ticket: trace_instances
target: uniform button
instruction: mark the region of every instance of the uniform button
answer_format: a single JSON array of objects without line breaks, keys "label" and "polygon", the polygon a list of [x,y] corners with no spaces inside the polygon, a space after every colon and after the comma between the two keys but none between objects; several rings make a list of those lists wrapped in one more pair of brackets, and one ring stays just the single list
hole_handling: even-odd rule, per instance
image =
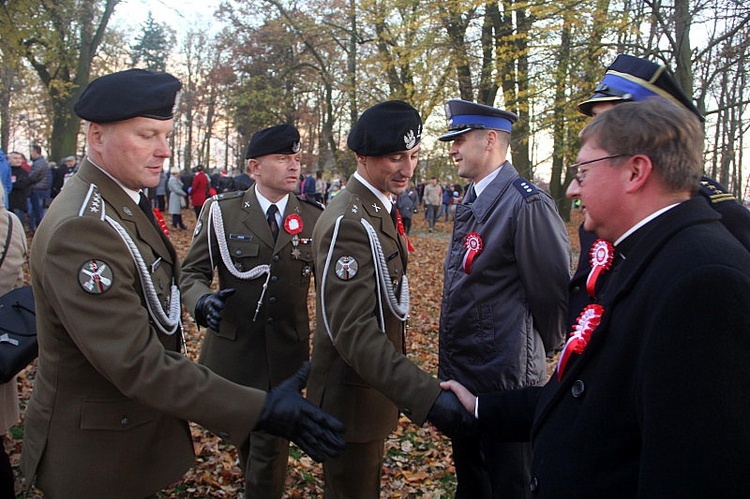
[{"label": "uniform button", "polygon": [[274,323],[274,319],[272,317],[268,317],[267,319],[267,323],[269,324],[273,324]]},{"label": "uniform button", "polygon": [[581,288],[580,286],[574,286],[572,289],[573,294],[576,294],[580,292]]},{"label": "uniform button", "polygon": [[268,302],[272,304],[276,302],[276,298],[274,297],[270,297]]},{"label": "uniform button", "polygon": [[573,397],[578,398],[582,396],[584,394],[585,390],[585,385],[583,381],[579,379],[574,382],[571,389],[571,393]]},{"label": "uniform button", "polygon": [[270,281],[275,283],[276,281],[277,283],[278,277],[274,275],[274,276],[271,277]]},{"label": "uniform button", "polygon": [[243,254],[242,253],[241,250],[236,250],[235,253],[235,255],[239,256]]},{"label": "uniform button", "polygon": [[121,426],[125,427],[126,426],[129,424],[129,418],[125,416],[121,419]]},{"label": "uniform button", "polygon": [[536,478],[535,476],[531,478],[529,485],[529,491],[533,493],[535,493],[538,489],[539,485],[537,477]]},{"label": "uniform button", "polygon": [[281,257],[277,254],[278,255],[274,255],[272,259],[273,259],[274,262],[278,262],[280,258]]}]

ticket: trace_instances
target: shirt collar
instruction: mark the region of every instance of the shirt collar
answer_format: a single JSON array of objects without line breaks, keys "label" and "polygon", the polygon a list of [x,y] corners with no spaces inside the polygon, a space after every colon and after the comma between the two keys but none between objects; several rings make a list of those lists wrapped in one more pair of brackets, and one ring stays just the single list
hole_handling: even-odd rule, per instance
[{"label": "shirt collar", "polygon": [[381,202],[388,213],[390,213],[393,205],[393,201],[387,196],[383,193],[374,187],[361,175],[355,171],[354,176],[358,180],[374,194]]},{"label": "shirt collar", "polygon": [[88,161],[97,168],[114,182],[138,205],[140,201],[140,190],[138,191],[129,188],[123,185],[119,180],[114,177],[109,173],[94,162],[92,161],[90,157],[87,157]]},{"label": "shirt collar", "polygon": [[277,218],[282,217],[289,199],[289,194],[286,195],[277,202],[273,203],[262,195],[257,188],[257,185],[254,185],[255,193],[261,208],[264,214],[267,213],[268,209],[271,204],[275,204],[278,209],[278,213]]},{"label": "shirt collar", "polygon": [[481,180],[474,184],[475,196],[478,198],[482,191],[496,178],[503,166],[502,164],[500,167],[494,170]]},{"label": "shirt collar", "polygon": [[624,241],[628,237],[645,225],[662,214],[675,207],[681,203],[676,203],[667,206],[649,215],[637,223],[622,235],[614,242],[614,246],[616,246]]}]

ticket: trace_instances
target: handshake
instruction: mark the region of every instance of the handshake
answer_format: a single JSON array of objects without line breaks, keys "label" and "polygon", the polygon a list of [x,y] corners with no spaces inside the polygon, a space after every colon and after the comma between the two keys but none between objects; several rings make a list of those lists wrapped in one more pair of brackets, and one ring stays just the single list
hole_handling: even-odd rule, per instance
[{"label": "handshake", "polygon": [[454,381],[440,383],[442,390],[427,415],[427,419],[435,425],[437,429],[450,438],[466,437],[479,433],[479,427],[478,422],[473,413],[473,395],[461,385]]},{"label": "handshake", "polygon": [[258,422],[254,429],[266,432],[292,441],[317,462],[329,457],[335,457],[343,450],[345,443],[343,436],[345,428],[342,423],[302,397],[301,390],[305,387],[310,370],[310,363],[306,361],[297,373],[269,392]]}]

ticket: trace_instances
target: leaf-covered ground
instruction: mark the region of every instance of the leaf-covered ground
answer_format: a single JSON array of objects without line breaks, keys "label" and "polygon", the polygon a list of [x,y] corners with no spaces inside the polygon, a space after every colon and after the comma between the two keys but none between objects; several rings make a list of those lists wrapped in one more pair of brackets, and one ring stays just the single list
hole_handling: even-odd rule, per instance
[{"label": "leaf-covered ground", "polygon": [[[387,439],[381,491],[381,497],[394,498],[430,498],[453,497],[455,489],[455,471],[452,463],[450,441],[429,424],[418,427],[402,416],[396,431]],[[428,232],[424,214],[420,212],[414,215],[410,238],[416,250],[410,257],[408,272],[411,292],[411,312],[408,324],[407,343],[409,358],[426,371],[437,374],[438,330],[440,303],[442,292],[442,265],[453,222],[439,221],[433,233]],[[191,424],[197,462],[181,480],[157,495],[163,498],[234,498],[239,496],[243,482],[234,447],[196,425]],[[322,497],[322,467],[292,445],[288,469],[285,497],[292,498]],[[5,443],[17,476],[16,489],[20,497],[27,484],[18,469],[23,437],[22,421],[6,435]],[[185,314],[186,336],[190,358],[196,359],[201,345],[202,335],[189,315]],[[34,363],[18,378],[22,412],[31,393],[35,367]],[[188,251],[192,231],[173,231],[172,239],[181,257]],[[576,227],[579,219],[575,218],[568,228],[572,244],[577,245]],[[311,289],[308,305],[311,315],[311,331],[315,322],[314,293]],[[195,219],[190,210],[185,210],[183,216],[189,228],[194,227]],[[29,497],[38,498],[43,496],[34,489]],[[112,471],[108,467],[101,470],[104,474]]]}]

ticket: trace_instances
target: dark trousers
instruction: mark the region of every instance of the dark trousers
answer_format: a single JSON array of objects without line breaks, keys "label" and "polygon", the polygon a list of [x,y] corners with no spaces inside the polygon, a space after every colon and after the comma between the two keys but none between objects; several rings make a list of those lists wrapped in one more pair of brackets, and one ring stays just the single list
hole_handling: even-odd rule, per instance
[{"label": "dark trousers", "polygon": [[8,454],[6,453],[2,439],[0,437],[0,497],[7,498],[15,498],[14,480],[14,476]]},{"label": "dark trousers", "polygon": [[404,226],[405,233],[408,235],[410,231],[412,224],[412,217],[402,217],[402,222]]},{"label": "dark trousers", "polygon": [[243,443],[238,449],[241,467],[244,471],[245,483],[245,498],[250,499],[276,499],[281,498],[284,492],[289,450],[289,441],[264,432],[252,432],[248,440]]},{"label": "dark trousers", "polygon": [[431,205],[427,204],[426,207],[426,216],[429,223],[429,227],[430,229],[434,228],[435,224],[438,215],[439,205]]},{"label": "dark trousers", "polygon": [[172,214],[172,226],[173,230],[175,228],[186,229],[186,227],[183,222],[182,219],[182,214]]},{"label": "dark trousers", "polygon": [[360,443],[347,442],[346,446],[340,455],[334,458],[328,458],[323,464],[325,480],[324,495],[325,499],[378,499],[380,495],[380,486],[384,448],[384,438],[372,442]]},{"label": "dark trousers", "polygon": [[452,440],[453,457],[456,470],[457,482],[456,499],[523,499],[530,497],[529,486],[532,451],[530,443],[502,442],[487,435]]}]

